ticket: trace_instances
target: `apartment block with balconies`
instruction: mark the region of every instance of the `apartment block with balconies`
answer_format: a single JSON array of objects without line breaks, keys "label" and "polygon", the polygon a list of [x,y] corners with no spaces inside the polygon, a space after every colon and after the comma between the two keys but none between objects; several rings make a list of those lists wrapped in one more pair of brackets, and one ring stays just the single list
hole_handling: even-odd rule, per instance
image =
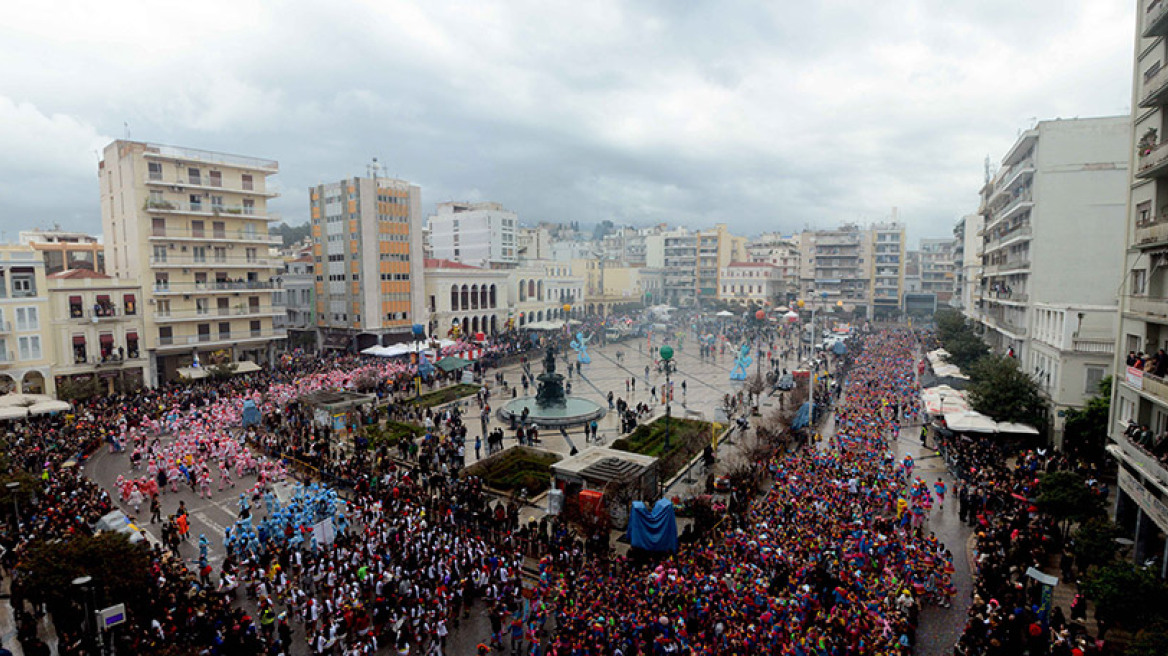
[{"label": "apartment block with balconies", "polygon": [[267,231],[270,223],[280,218],[268,211],[267,202],[277,195],[268,179],[279,172],[277,161],[195,149],[119,140],[106,146],[99,168],[107,272],[119,278],[142,286],[143,346],[148,358],[147,384],[176,379],[184,368],[224,354],[232,361],[271,362],[287,334],[272,323],[281,310],[271,303],[283,262],[271,252],[281,239]]},{"label": "apartment block with balconies", "polygon": [[322,348],[334,350],[360,350],[375,345],[385,345],[410,340],[412,324],[429,322],[425,302],[423,231],[420,187],[405,181],[381,177],[357,177],[312,187],[309,191],[315,280],[316,320]]},{"label": "apartment block with balconies", "polygon": [[[1109,451],[1118,463],[1118,491],[1114,519],[1135,543],[1131,553],[1138,563],[1154,557],[1161,576],[1168,575],[1168,459],[1161,436],[1168,430],[1168,384],[1163,367],[1130,367],[1128,353],[1153,354],[1168,347],[1168,276],[1163,265],[1168,262],[1168,147],[1164,138],[1168,117],[1168,3],[1164,0],[1137,0],[1131,127],[1127,142],[1130,171],[1124,233],[1121,303],[1114,365],[1115,377],[1111,407]],[[1151,444],[1125,434],[1129,423],[1146,426],[1154,437]]]}]

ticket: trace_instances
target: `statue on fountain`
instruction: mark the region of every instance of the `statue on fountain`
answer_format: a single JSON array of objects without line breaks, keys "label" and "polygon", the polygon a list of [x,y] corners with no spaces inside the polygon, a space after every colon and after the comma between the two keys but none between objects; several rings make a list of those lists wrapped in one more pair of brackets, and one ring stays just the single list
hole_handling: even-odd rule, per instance
[{"label": "statue on fountain", "polygon": [[536,377],[539,381],[536,396],[536,403],[538,407],[559,406],[566,406],[566,399],[563,384],[564,376],[555,372],[555,347],[548,346],[544,363],[545,372]]}]

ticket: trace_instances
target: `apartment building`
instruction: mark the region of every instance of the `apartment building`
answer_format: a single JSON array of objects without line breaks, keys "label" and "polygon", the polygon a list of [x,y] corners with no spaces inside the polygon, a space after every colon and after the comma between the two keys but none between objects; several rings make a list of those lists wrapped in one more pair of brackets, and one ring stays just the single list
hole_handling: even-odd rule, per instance
[{"label": "apartment building", "polygon": [[44,261],[40,253],[27,246],[15,245],[0,245],[0,392],[19,391],[34,393],[56,394],[51,369],[55,355],[49,329],[50,319]]},{"label": "apartment building", "polygon": [[844,310],[867,316],[871,308],[873,241],[870,231],[852,223],[831,230],[805,231],[799,234],[800,270],[798,295],[800,299],[819,299],[834,307],[840,301]]},{"label": "apartment building", "polygon": [[268,180],[280,170],[275,160],[118,139],[105,147],[99,170],[106,272],[142,287],[143,344],[148,356],[147,384],[178,378],[179,369],[219,351],[234,361],[271,362],[286,335],[272,326],[276,312],[270,300],[283,264],[269,252],[281,239],[268,234],[269,223],[280,218],[267,210],[267,202],[277,195]]},{"label": "apartment building", "polygon": [[310,200],[316,286],[316,316],[321,349],[359,351],[374,345],[385,345],[411,340],[412,324],[427,322],[424,300],[425,289],[420,187],[405,181],[382,177],[356,177],[314,186],[309,190]]},{"label": "apartment building", "polygon": [[628,309],[643,302],[641,276],[646,267],[637,267],[627,266],[617,259],[588,258],[571,261],[571,269],[574,277],[582,279],[584,283],[583,310],[588,314],[606,316],[612,313]]},{"label": "apartment building", "polygon": [[[1163,137],[1168,127],[1168,3],[1161,0],[1137,0],[1131,131],[1125,144],[1125,160],[1129,161],[1127,213],[1123,223],[1124,246],[1115,250],[1124,257],[1118,342],[1115,356],[1109,451],[1118,462],[1118,489],[1115,519],[1135,542],[1132,553],[1137,563],[1154,558],[1161,576],[1168,576],[1168,545],[1163,537],[1168,531],[1168,464],[1147,447],[1123,435],[1129,420],[1148,426],[1158,438],[1168,427],[1168,379],[1156,373],[1127,367],[1126,355],[1130,350],[1151,354],[1168,347],[1168,272],[1163,265],[1168,257],[1168,141]],[[1093,260],[1098,248],[1085,236],[1080,243],[1091,244]]]},{"label": "apartment building", "polygon": [[955,306],[961,308],[966,317],[973,318],[976,314],[977,306],[981,296],[981,279],[983,274],[982,259],[983,252],[982,239],[985,218],[980,212],[967,215],[960,220],[955,228],[955,237],[962,244],[959,248],[961,253],[960,274],[957,278],[955,292]]},{"label": "apartment building", "polygon": [[318,342],[317,336],[315,263],[314,250],[311,248],[284,259],[284,269],[281,275],[283,300],[282,305],[286,311],[285,326],[288,332],[288,347],[315,348]]},{"label": "apartment building", "polygon": [[85,233],[66,231],[55,228],[50,230],[40,229],[19,232],[19,243],[28,246],[41,253],[45,261],[46,275],[50,275],[71,269],[85,269],[105,273],[105,259],[104,246],[97,237]]},{"label": "apartment building", "polygon": [[549,260],[553,259],[551,234],[545,227],[520,227],[516,229],[517,261],[528,260]]},{"label": "apartment building", "polygon": [[427,221],[432,257],[470,265],[482,268],[501,266],[513,266],[518,263],[519,249],[517,240],[518,222],[517,214],[494,202],[445,202],[437,205],[435,214],[429,217]]},{"label": "apartment building", "polygon": [[747,261],[746,238],[731,235],[726,224],[716,224],[713,229],[702,230],[697,233],[696,271],[695,278],[695,291],[699,301],[718,299],[720,292],[720,277],[722,272],[730,263]]},{"label": "apartment building", "polygon": [[886,223],[877,223],[871,227],[871,237],[873,241],[871,302],[872,316],[877,318],[897,316],[900,312],[904,285],[905,263],[905,229],[903,224],[894,221]]},{"label": "apartment building", "polygon": [[52,371],[57,390],[84,396],[92,393],[109,394],[134,391],[144,386],[148,379],[149,361],[142,346],[145,329],[139,299],[143,298],[141,286],[135,282],[113,278],[105,274],[87,269],[68,269],[47,276],[48,314],[46,318],[52,350],[56,354]]},{"label": "apartment building", "polygon": [[920,273],[920,291],[934,295],[939,305],[948,305],[952,301],[955,272],[955,240],[949,236],[944,238],[922,238],[919,243]]},{"label": "apartment building", "polygon": [[764,262],[732,262],[721,270],[719,288],[719,300],[743,305],[768,306],[777,306],[786,303],[787,282],[783,277],[780,267]]}]

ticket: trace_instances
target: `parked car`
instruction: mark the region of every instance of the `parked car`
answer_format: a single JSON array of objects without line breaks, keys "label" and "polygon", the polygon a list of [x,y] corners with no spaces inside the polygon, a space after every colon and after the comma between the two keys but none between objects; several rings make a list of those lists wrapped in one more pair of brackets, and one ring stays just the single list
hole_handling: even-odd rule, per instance
[{"label": "parked car", "polygon": [[775,385],[775,388],[782,391],[788,391],[794,389],[795,385],[793,377],[791,373],[784,373],[778,380]]}]

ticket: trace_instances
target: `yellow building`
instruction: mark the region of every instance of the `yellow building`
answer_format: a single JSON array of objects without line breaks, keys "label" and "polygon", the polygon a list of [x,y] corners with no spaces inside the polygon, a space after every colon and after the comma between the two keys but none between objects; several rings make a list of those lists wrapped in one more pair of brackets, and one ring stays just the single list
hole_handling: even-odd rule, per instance
[{"label": "yellow building", "polygon": [[51,372],[54,355],[52,342],[48,339],[50,319],[44,263],[40,253],[27,246],[11,245],[0,245],[0,392],[18,391],[49,394],[55,393]]},{"label": "yellow building", "polygon": [[269,254],[280,238],[269,235],[268,224],[280,217],[267,212],[267,201],[278,194],[268,189],[268,177],[278,173],[277,161],[118,139],[105,148],[99,170],[107,273],[140,285],[143,291],[144,345],[148,358],[148,384],[177,378],[179,368],[206,361],[212,353],[226,351],[233,361],[270,362],[286,332],[274,328],[271,297],[283,262]]},{"label": "yellow building", "polygon": [[587,314],[605,316],[615,311],[631,308],[642,304],[643,294],[641,283],[641,272],[644,267],[619,266],[617,262],[593,259],[572,259],[572,275],[584,279],[584,293],[583,298],[584,310]]},{"label": "yellow building", "polygon": [[310,188],[311,223],[316,277],[316,317],[323,349],[360,350],[379,344],[384,345],[411,340],[412,323],[426,324],[423,247],[420,187],[404,181],[380,177],[357,177]]},{"label": "yellow building", "polygon": [[714,228],[697,232],[697,243],[696,288],[699,299],[714,300],[720,296],[721,272],[732,262],[747,261],[749,257],[746,247],[748,240],[744,237],[735,236],[730,233],[726,224],[716,224]]},{"label": "yellow building", "polygon": [[72,392],[77,393],[82,385],[93,385],[93,390],[105,394],[137,390],[146,382],[147,359],[142,343],[144,332],[140,303],[141,289],[136,283],[112,278],[104,274],[85,269],[73,269],[47,275],[49,303],[50,342],[56,355],[53,367],[54,384],[62,395],[72,386]]}]

